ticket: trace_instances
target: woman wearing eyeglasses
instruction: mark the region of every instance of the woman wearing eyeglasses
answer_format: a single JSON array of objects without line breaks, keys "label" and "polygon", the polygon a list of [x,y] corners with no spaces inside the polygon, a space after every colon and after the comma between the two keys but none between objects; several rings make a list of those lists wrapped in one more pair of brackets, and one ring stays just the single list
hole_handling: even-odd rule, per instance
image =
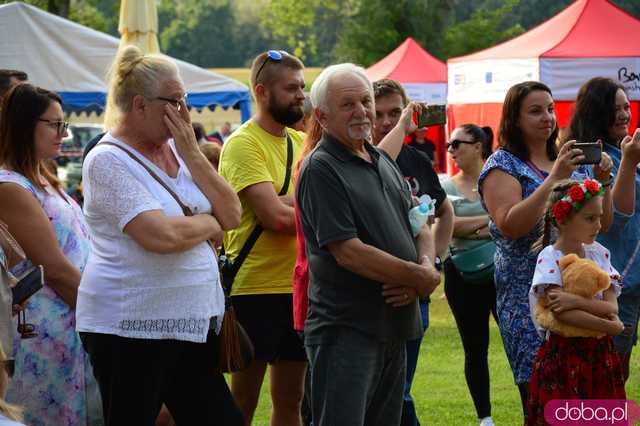
[{"label": "woman wearing eyeglasses", "polygon": [[[542,225],[546,201],[554,185],[562,179],[585,179],[591,175],[606,184],[609,180],[612,159],[603,154],[601,163],[590,168],[580,163],[586,158],[579,149],[573,147],[574,141],[570,141],[558,149],[556,143],[558,132],[554,103],[550,89],[541,82],[529,81],[513,85],[507,93],[504,101],[500,126],[499,149],[488,158],[479,177],[478,188],[483,203],[490,216],[489,231],[496,244],[495,268],[496,306],[501,334],[505,349],[521,398],[523,412],[526,417],[529,382],[536,353],[542,342],[531,319],[528,301],[528,295],[536,264],[537,254],[532,251],[532,245],[542,234]],[[602,228],[607,229],[613,220],[611,191],[606,187]]]},{"label": "woman wearing eyeglasses", "polygon": [[[234,191],[219,175],[198,148],[185,101],[185,88],[175,63],[161,56],[143,54],[137,47],[129,46],[115,59],[111,69],[105,125],[108,132],[87,156],[83,164],[84,209],[92,242],[92,251],[79,288],[77,315],[77,327],[90,358],[102,393],[106,426],[133,425],[152,426],[164,403],[178,425],[240,425],[244,423],[219,368],[220,330],[225,309],[224,296],[220,283],[216,255],[208,240],[220,241],[223,231],[237,226],[240,220],[240,202]],[[180,203],[189,208],[193,215],[189,215]]]},{"label": "woman wearing eyeglasses", "polygon": [[29,324],[19,323],[18,330],[22,339],[15,339],[15,377],[8,389],[8,400],[23,405],[25,420],[29,425],[49,425],[53,424],[84,425],[100,424],[101,412],[98,388],[75,328],[75,305],[80,278],[89,254],[89,240],[87,228],[80,208],[64,191],[58,179],[47,170],[45,160],[58,156],[67,127],[59,96],[52,92],[27,84],[18,84],[3,99],[0,118],[0,199],[2,203],[0,217],[25,252],[27,259],[11,270],[17,277],[33,265],[43,265],[45,273],[45,286],[28,300],[24,313]]},{"label": "woman wearing eyeglasses", "polygon": [[[455,260],[450,256],[444,261],[445,285],[445,293],[456,322],[463,345],[465,357],[464,371],[468,388],[474,403],[481,426],[492,426],[489,384],[489,371],[487,357],[489,342],[489,318],[492,313],[497,322],[495,307],[495,288],[493,280],[493,253],[495,247],[489,234],[489,217],[481,204],[477,189],[477,182],[485,160],[492,154],[493,133],[490,127],[481,128],[473,124],[466,124],[455,129],[451,134],[451,139],[447,144],[447,151],[459,169],[457,174],[441,184],[454,208],[455,216],[453,239],[451,243],[451,254],[455,254]],[[488,254],[491,258],[491,263],[482,267],[482,270],[472,271],[467,267],[468,263],[482,264]],[[470,272],[475,276],[467,277],[466,272]]]}]

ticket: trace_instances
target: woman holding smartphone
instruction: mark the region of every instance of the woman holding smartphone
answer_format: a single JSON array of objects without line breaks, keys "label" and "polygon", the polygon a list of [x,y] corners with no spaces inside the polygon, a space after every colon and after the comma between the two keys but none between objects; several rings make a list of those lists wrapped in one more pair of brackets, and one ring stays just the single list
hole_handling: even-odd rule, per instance
[{"label": "woman holding smartphone", "polygon": [[[585,159],[580,150],[573,148],[573,141],[565,144],[558,151],[556,144],[558,131],[553,99],[550,89],[542,83],[531,81],[517,84],[510,88],[505,98],[500,125],[499,148],[486,162],[479,178],[478,189],[483,203],[491,218],[489,231],[496,244],[495,268],[496,304],[502,338],[515,380],[520,392],[523,411],[525,415],[528,395],[528,385],[536,352],[542,342],[531,320],[528,299],[528,294],[535,267],[537,256],[531,249],[533,244],[541,234],[541,223],[545,210],[546,201],[555,183],[566,178],[583,179],[590,175],[591,170],[580,163]],[[601,163],[593,167],[595,177],[606,184],[609,178],[611,161],[607,156],[603,156]],[[604,230],[611,224],[611,194],[607,188],[604,201],[605,213],[602,221]]]}]

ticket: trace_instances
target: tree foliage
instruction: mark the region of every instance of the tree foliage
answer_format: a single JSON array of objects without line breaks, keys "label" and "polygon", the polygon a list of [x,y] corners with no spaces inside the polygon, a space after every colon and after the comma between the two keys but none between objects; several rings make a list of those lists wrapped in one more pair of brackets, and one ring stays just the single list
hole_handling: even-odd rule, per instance
[{"label": "tree foliage", "polygon": [[500,42],[514,37],[526,31],[519,23],[500,30],[504,25],[505,19],[517,4],[519,0],[505,0],[503,5],[493,10],[482,9],[478,9],[472,13],[469,19],[456,24],[450,27],[445,34],[445,49],[449,57],[458,56],[492,46]]},{"label": "tree foliage", "polygon": [[[307,66],[324,66],[339,61],[355,62],[367,66],[381,59],[408,37],[412,37],[432,54],[442,60],[488,47],[519,34],[551,17],[570,4],[571,0],[289,0],[156,0],[158,5],[159,39],[163,51],[175,57],[206,67],[246,67],[257,54],[270,48],[286,50],[302,58]],[[117,36],[120,0],[23,0],[28,3],[95,29]],[[640,0],[612,0],[615,5],[640,18]],[[0,0],[1,5],[13,0]]]},{"label": "tree foliage", "polygon": [[444,57],[444,53],[441,35],[449,22],[454,4],[454,0],[398,0],[391,2],[384,0],[359,0],[352,15],[346,18],[335,52],[335,59],[353,61],[368,66],[382,58],[408,37],[412,37],[422,45],[427,47],[434,56]]},{"label": "tree foliage", "polygon": [[185,0],[176,4],[175,17],[161,33],[160,38],[162,50],[169,55],[206,67],[228,67],[236,65],[239,60],[237,50],[228,48],[237,44],[232,30],[235,26],[235,18],[229,0]]}]

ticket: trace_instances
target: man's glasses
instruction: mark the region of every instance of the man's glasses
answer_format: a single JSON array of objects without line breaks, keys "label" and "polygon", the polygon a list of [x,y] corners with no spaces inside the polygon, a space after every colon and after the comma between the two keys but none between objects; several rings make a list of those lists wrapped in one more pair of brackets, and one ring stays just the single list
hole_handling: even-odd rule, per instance
[{"label": "man's glasses", "polygon": [[473,141],[470,141],[458,140],[457,139],[451,141],[446,144],[446,149],[449,150],[449,149],[456,150],[460,147],[461,144],[467,144],[472,145],[478,142]]},{"label": "man's glasses", "polygon": [[64,135],[65,131],[68,129],[69,123],[64,121],[57,121],[45,119],[40,119],[39,117],[38,121],[46,122],[51,127],[55,128],[57,132],[58,135],[60,136]]},{"label": "man's glasses", "polygon": [[255,81],[257,82],[260,74],[266,64],[270,59],[275,62],[280,62],[284,56],[285,55],[287,55],[287,52],[280,50],[269,50],[267,53],[267,57],[266,57],[258,70],[256,74]]},{"label": "man's glasses", "polygon": [[175,99],[163,97],[157,97],[153,99],[158,100],[166,102],[172,105],[176,108],[178,112],[180,112],[182,108],[182,103],[183,99],[186,105],[187,100],[187,95],[185,94],[182,98],[178,99]]}]

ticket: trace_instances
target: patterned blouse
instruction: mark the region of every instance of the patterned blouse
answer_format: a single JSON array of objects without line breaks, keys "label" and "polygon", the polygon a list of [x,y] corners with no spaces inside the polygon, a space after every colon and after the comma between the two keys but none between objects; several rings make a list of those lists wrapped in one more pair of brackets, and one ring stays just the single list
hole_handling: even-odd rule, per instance
[{"label": "patterned blouse", "polygon": [[[495,279],[497,299],[496,304],[500,328],[506,352],[517,384],[525,383],[529,381],[536,352],[542,342],[530,317],[528,294],[534,273],[537,255],[531,252],[532,245],[541,235],[541,226],[534,227],[527,235],[514,240],[505,238],[501,233],[492,219],[489,226],[490,233],[496,244],[495,267]],[[525,162],[506,150],[500,149],[490,156],[486,162],[480,175],[478,185],[480,195],[484,207],[483,181],[492,170],[497,169],[514,177],[522,187],[522,199],[527,198],[541,185],[548,174],[538,169],[532,164]],[[572,179],[584,179],[590,176],[586,166],[580,166],[572,175]]]},{"label": "patterned blouse", "polygon": [[[85,353],[78,335],[75,330],[75,313],[46,282],[45,287],[29,298],[26,310],[27,322],[34,324],[38,337],[23,340],[16,334],[14,339],[15,373],[8,390],[7,400],[25,408],[25,423],[29,425],[103,425],[99,393],[88,358]],[[6,170],[0,170],[0,183],[13,183],[19,185],[34,196],[53,225],[58,243],[67,259],[82,272],[89,254],[89,241],[87,229],[80,207],[64,193],[64,198],[55,191],[43,191],[34,186],[29,180],[20,174]],[[27,260],[12,269],[12,273],[18,276],[31,267],[31,263]]]}]

